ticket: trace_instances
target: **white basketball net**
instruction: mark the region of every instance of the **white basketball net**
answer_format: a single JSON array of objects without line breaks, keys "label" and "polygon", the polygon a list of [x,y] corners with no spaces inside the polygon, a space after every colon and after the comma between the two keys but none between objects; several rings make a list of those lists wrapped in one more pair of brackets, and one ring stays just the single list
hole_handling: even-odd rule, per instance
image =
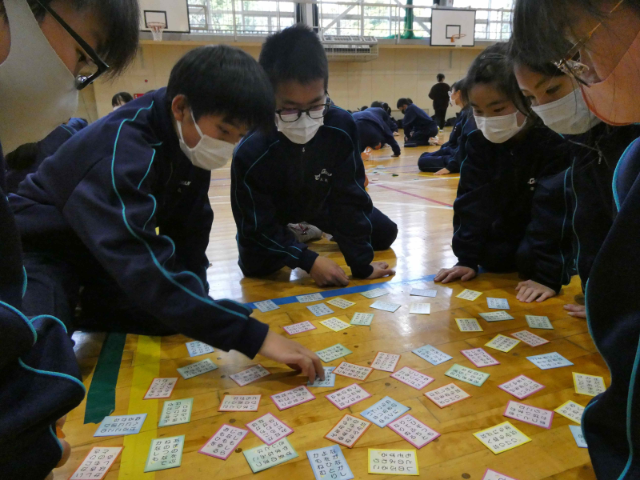
[{"label": "white basketball net", "polygon": [[162,39],[163,30],[165,29],[165,24],[163,23],[150,22],[147,27],[151,30],[154,42],[155,41],[161,41]]}]

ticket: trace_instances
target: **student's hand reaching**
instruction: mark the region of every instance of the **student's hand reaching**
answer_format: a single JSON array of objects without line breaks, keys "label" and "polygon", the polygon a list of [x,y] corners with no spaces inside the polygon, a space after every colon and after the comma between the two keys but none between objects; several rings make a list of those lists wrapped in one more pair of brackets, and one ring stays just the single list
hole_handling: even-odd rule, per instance
[{"label": "student's hand reaching", "polygon": [[396,272],[389,267],[388,263],[384,262],[372,262],[371,265],[373,267],[373,271],[367,279],[375,279],[384,277],[388,275],[392,275]]},{"label": "student's hand reaching", "polygon": [[450,173],[452,173],[446,168],[442,168],[442,169],[434,173],[434,175],[446,175]]},{"label": "student's hand reaching", "polygon": [[311,382],[315,381],[316,376],[324,381],[324,370],[320,359],[316,354],[294,341],[286,338],[271,331],[269,331],[259,352],[262,355],[268,358],[287,365],[291,368],[301,372],[308,377]]},{"label": "student's hand reaching", "polygon": [[516,288],[518,292],[517,299],[522,302],[529,303],[534,301],[541,302],[549,298],[556,296],[556,292],[550,288],[532,280],[528,280],[519,283]]},{"label": "student's hand reaching", "polygon": [[586,307],[583,305],[568,304],[564,306],[564,308],[568,313],[570,316],[578,318],[585,318],[586,320]]},{"label": "student's hand reaching", "polygon": [[338,266],[335,262],[325,257],[318,256],[315,261],[309,273],[318,286],[322,287],[331,286],[345,286],[349,284],[349,279],[343,269]]},{"label": "student's hand reaching", "polygon": [[468,267],[460,266],[456,266],[448,269],[441,269],[435,277],[434,281],[438,282],[447,283],[460,279],[461,281],[465,281],[473,279],[477,275],[476,271]]}]

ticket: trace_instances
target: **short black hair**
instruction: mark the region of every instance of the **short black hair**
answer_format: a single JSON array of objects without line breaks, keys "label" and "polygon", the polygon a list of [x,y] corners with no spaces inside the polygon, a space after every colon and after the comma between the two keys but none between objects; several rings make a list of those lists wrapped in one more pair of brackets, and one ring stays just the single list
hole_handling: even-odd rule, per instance
[{"label": "short black hair", "polygon": [[371,103],[371,107],[374,108],[382,108],[383,106],[383,102],[378,101],[374,101]]},{"label": "short black hair", "polygon": [[328,61],[323,47],[317,35],[308,26],[299,23],[267,37],[259,57],[259,63],[265,71],[275,90],[281,82],[294,81],[304,85],[323,78],[325,91],[328,87],[328,80],[329,76]]},{"label": "short black hair", "polygon": [[397,108],[399,108],[405,105],[409,105],[413,103],[407,98],[400,98],[397,102]]},{"label": "short black hair", "polygon": [[445,77],[445,75],[441,73],[437,74],[437,81],[439,82],[444,81]]},{"label": "short black hair", "polygon": [[412,99],[408,97],[407,98],[407,102],[408,100],[409,104],[413,104],[414,103]]},{"label": "short black hair", "polygon": [[115,94],[112,98],[112,107],[123,105],[133,100],[133,99],[132,95],[127,92],[120,92]]},{"label": "short black hair", "polygon": [[366,106],[362,106],[360,109],[360,111],[364,111],[368,109],[368,106],[364,105]]},{"label": "short black hair", "polygon": [[461,80],[454,82],[451,86],[451,92],[460,90],[463,83],[463,80]]},{"label": "short black hair", "polygon": [[251,128],[256,127],[268,128],[274,124],[275,104],[272,88],[264,72],[253,58],[242,50],[225,45],[199,47],[188,52],[176,64],[171,71],[166,94],[169,103],[178,95],[185,95],[194,116],[194,120],[198,120],[202,115],[222,114],[227,122],[244,124]]}]

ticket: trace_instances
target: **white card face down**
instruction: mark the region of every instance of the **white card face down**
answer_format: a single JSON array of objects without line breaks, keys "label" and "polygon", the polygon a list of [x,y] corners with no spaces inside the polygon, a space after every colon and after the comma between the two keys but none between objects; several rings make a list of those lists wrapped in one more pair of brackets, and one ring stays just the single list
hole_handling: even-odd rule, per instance
[{"label": "white card face down", "polygon": [[418,390],[420,390],[436,380],[429,376],[408,367],[404,367],[390,376]]},{"label": "white card face down", "polygon": [[260,311],[264,313],[275,310],[280,308],[279,306],[275,304],[272,300],[265,300],[267,301],[255,302],[254,303],[255,307],[259,309]]},{"label": "white card face down", "polygon": [[108,472],[121,452],[124,447],[93,447],[89,453],[75,472],[68,480],[101,480]]},{"label": "white card face down", "polygon": [[322,303],[306,307],[314,314],[314,315],[318,317],[326,315],[332,314],[335,312],[332,310],[323,303]]},{"label": "white card face down", "polygon": [[214,348],[202,342],[194,341],[185,343],[190,357],[193,357],[206,354],[212,353],[216,350]]},{"label": "white card face down", "polygon": [[238,373],[228,376],[233,380],[240,386],[244,386],[248,384],[252,383],[266,376],[270,375],[269,371],[261,365],[255,365]]},{"label": "white card face down", "polygon": [[434,365],[438,365],[452,359],[453,357],[445,353],[430,345],[426,345],[413,350],[412,352],[430,363]]},{"label": "white card face down", "polygon": [[184,367],[177,368],[177,370],[184,379],[189,379],[209,372],[218,369],[218,366],[214,363],[208,358],[207,359],[188,365]]},{"label": "white card face down", "polygon": [[378,352],[371,365],[373,369],[385,371],[390,372],[394,372],[396,366],[399,361],[401,356],[396,354],[392,354],[383,352]]},{"label": "white card face down", "polygon": [[112,436],[135,434],[139,433],[148,414],[144,413],[145,414],[116,416],[108,416],[104,418],[93,437]]},{"label": "white card face down", "polygon": [[488,308],[502,310],[509,310],[510,308],[509,304],[507,300],[503,298],[494,298],[488,297],[487,300]]},{"label": "white card face down", "polygon": [[456,385],[452,383],[425,393],[426,396],[441,408],[443,408],[470,397],[471,396]]},{"label": "white card face down", "polygon": [[268,413],[252,422],[246,423],[246,427],[250,430],[267,445],[271,445],[294,432],[293,430],[272,414]]},{"label": "white card face down", "polygon": [[152,382],[149,388],[144,397],[144,399],[150,399],[169,398],[177,382],[178,378],[177,377],[173,378],[155,378]]}]

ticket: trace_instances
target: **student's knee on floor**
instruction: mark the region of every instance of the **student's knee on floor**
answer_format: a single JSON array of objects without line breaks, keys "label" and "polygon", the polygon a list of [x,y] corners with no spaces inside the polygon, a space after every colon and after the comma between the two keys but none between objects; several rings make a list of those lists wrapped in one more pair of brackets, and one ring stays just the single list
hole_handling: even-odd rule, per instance
[{"label": "student's knee on floor", "polygon": [[375,251],[385,250],[389,249],[393,243],[396,239],[398,234],[398,228],[396,224],[387,218],[388,221],[384,227],[377,230],[372,237],[372,245]]}]

